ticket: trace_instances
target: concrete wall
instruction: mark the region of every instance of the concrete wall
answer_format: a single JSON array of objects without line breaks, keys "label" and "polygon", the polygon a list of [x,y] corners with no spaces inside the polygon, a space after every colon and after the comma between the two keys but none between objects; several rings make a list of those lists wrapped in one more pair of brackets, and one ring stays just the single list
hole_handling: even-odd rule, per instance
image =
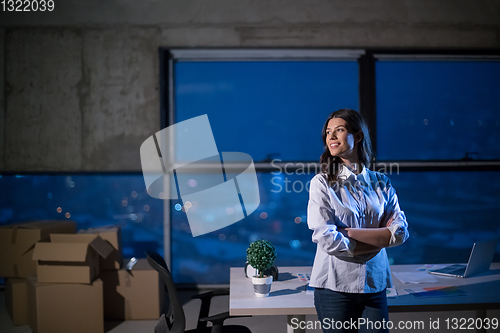
[{"label": "concrete wall", "polygon": [[140,171],[139,148],[144,139],[160,129],[158,47],[346,47],[431,48],[500,48],[500,0],[386,0],[372,1],[349,0],[333,1],[329,0],[247,1],[221,0],[202,1],[126,0],[56,0],[54,12],[34,13],[18,13],[0,12],[0,171]]}]

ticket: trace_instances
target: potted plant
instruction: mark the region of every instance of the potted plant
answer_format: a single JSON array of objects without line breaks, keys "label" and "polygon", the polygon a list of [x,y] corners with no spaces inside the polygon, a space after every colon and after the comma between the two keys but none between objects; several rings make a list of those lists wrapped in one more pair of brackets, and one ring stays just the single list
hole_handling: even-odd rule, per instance
[{"label": "potted plant", "polygon": [[263,240],[258,240],[251,243],[247,250],[247,260],[250,265],[257,270],[257,275],[252,277],[252,282],[254,286],[254,290],[257,297],[268,297],[273,279],[273,275],[264,275],[264,271],[272,267],[276,257],[276,251],[273,245],[269,241]]}]

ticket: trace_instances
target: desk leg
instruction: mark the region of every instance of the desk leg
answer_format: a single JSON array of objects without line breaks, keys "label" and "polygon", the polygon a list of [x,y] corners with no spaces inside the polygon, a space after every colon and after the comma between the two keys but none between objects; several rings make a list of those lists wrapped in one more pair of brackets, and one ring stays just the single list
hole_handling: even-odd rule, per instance
[{"label": "desk leg", "polygon": [[[485,320],[487,313],[486,315],[486,310],[476,310],[476,318],[480,318],[483,320],[480,322],[484,323],[484,318]],[[486,333],[486,329],[482,328],[480,329],[476,329],[476,332],[479,333]]]},{"label": "desk leg", "polygon": [[[305,329],[302,329],[298,328],[294,329],[294,327],[297,327],[301,322],[305,322],[306,316],[304,315],[288,315],[287,318],[287,333],[305,333]],[[291,320],[294,319],[293,321]]]}]

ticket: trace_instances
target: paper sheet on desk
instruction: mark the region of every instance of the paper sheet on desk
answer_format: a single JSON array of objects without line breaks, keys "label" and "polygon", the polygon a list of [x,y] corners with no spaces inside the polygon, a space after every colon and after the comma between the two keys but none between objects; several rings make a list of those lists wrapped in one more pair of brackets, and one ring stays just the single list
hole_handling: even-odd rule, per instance
[{"label": "paper sheet on desk", "polygon": [[393,272],[393,275],[404,284],[410,284],[431,283],[437,283],[438,281],[435,277],[426,272],[420,271],[416,271],[414,272]]}]

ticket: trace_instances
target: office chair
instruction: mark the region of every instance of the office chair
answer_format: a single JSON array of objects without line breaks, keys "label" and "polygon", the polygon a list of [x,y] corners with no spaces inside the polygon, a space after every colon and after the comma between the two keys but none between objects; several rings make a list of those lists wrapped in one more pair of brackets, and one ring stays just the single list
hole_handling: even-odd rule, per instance
[{"label": "office chair", "polygon": [[[151,267],[157,271],[166,285],[169,299],[170,301],[169,308],[166,314],[162,314],[155,328],[155,333],[211,333],[252,333],[247,327],[238,325],[222,325],[225,319],[239,317],[249,317],[247,316],[230,316],[228,312],[221,313],[213,316],[208,316],[211,299],[215,296],[228,295],[228,290],[216,290],[193,296],[192,298],[197,298],[202,301],[197,326],[194,330],[185,331],[186,320],[185,315],[174,284],[172,276],[163,258],[157,253],[150,251],[146,251],[147,260]],[[207,322],[211,322],[213,326],[208,327]]]}]

